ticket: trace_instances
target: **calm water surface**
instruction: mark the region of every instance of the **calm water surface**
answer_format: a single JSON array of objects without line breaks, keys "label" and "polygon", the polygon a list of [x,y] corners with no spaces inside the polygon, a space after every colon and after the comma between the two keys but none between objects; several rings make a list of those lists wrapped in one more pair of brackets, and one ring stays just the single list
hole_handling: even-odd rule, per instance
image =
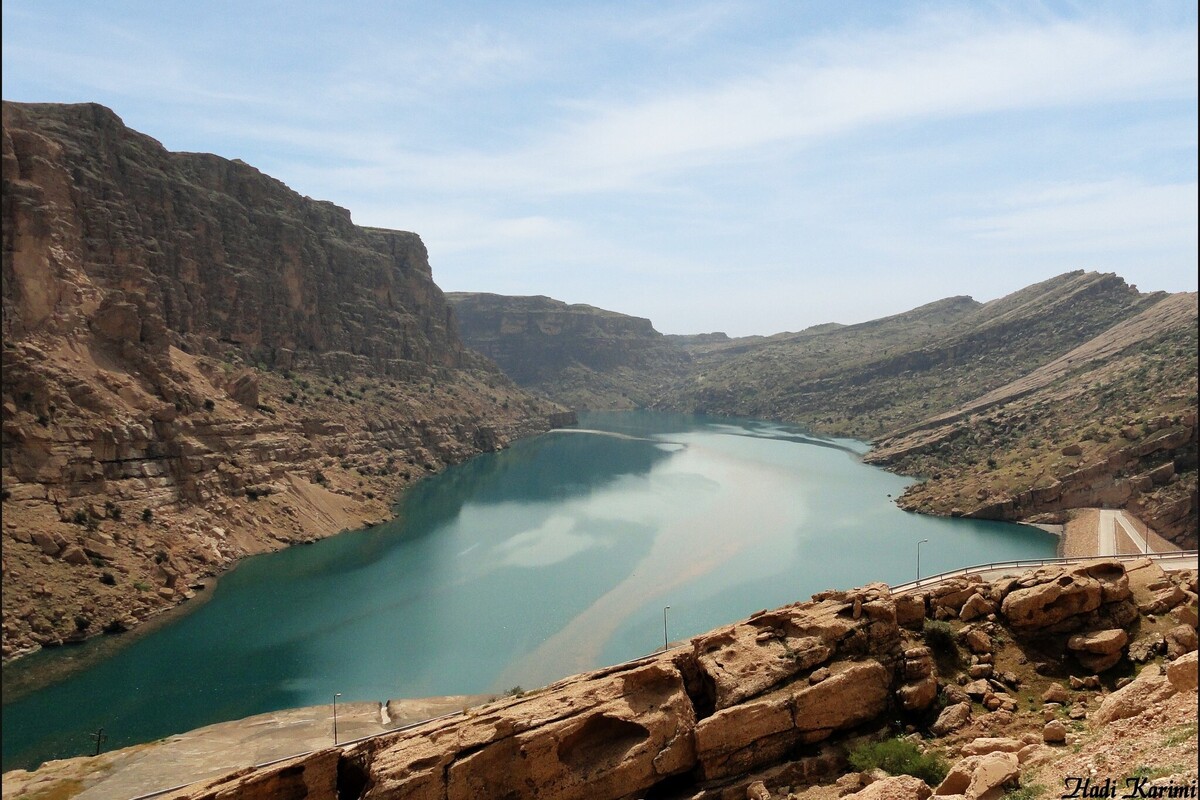
[{"label": "calm water surface", "polygon": [[[392,523],[245,561],[220,581],[210,602],[175,623],[129,644],[95,666],[3,706],[3,769],[88,752],[91,733],[103,725],[109,749],[279,708],[328,703],[336,691],[347,701],[502,691],[517,685],[530,689],[571,673],[643,655],[663,644],[663,607],[669,605],[668,634],[673,641],[828,588],[846,588],[877,580],[898,583],[915,578],[916,543],[922,539],[923,575],[988,561],[1054,556],[1057,539],[1032,527],[904,514],[891,501],[911,481],[859,463],[862,443],[815,437],[798,428],[770,423],[645,412],[583,414],[578,429],[553,432],[448,470],[407,492]],[[5,671],[41,670],[52,660],[77,657],[84,647],[37,653]]]}]

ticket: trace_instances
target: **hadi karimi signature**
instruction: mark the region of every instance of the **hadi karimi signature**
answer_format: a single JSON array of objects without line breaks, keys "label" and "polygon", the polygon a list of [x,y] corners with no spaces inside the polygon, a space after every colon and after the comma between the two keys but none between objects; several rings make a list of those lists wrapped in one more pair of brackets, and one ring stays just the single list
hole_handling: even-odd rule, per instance
[{"label": "hadi karimi signature", "polygon": [[1064,777],[1064,792],[1060,797],[1064,800],[1075,798],[1085,799],[1100,798],[1127,800],[1135,798],[1197,798],[1197,780],[1193,779],[1187,783],[1159,782],[1151,783],[1150,777],[1128,776],[1121,782],[1108,777],[1101,781],[1086,777]]}]

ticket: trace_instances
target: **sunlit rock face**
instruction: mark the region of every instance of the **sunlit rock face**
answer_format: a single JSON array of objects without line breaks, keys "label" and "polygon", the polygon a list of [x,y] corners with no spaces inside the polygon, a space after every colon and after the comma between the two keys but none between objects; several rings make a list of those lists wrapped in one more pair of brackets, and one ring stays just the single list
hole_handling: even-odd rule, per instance
[{"label": "sunlit rock face", "polygon": [[512,436],[544,429],[560,408],[531,397],[461,344],[417,234],[357,227],[346,210],[304,197],[246,164],[206,154],[171,153],[100,105],[3,104],[3,456],[5,573],[3,655],[7,659],[36,647],[132,627],[144,618],[191,596],[198,581],[239,557],[380,519],[398,488],[445,465],[505,445]]}]

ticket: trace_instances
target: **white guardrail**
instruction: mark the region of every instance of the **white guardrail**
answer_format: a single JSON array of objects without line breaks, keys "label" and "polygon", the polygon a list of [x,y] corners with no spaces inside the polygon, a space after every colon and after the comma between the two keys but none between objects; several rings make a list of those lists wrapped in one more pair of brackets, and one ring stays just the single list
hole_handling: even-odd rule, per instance
[{"label": "white guardrail", "polygon": [[[1114,560],[1129,561],[1143,559],[1162,561],[1190,559],[1189,567],[1194,567],[1200,551],[1189,550],[1164,553],[1154,553],[1101,556],[1058,557],[1028,560],[1013,560],[974,565],[930,576],[890,587],[893,594],[908,592],[952,578],[1010,568],[1024,568],[1102,560]],[[397,733],[431,723],[463,715],[465,711],[455,711],[447,714],[342,742],[332,746],[339,749],[378,737]],[[203,778],[136,796],[130,800],[149,800],[216,777]],[[263,768],[328,749],[322,748],[281,757],[248,767],[233,767],[238,770]],[[658,655],[660,651],[644,655],[602,669],[611,669],[634,664]]]},{"label": "white guardrail", "polygon": [[951,578],[1011,568],[1027,568],[1060,564],[1113,560],[1128,561],[1147,559],[1155,561],[1164,561],[1189,559],[1194,563],[1200,554],[1198,550],[1188,550],[1162,553],[1146,553],[1097,556],[1054,557],[1041,559],[1004,561],[970,566],[891,586],[892,594],[904,593]]}]

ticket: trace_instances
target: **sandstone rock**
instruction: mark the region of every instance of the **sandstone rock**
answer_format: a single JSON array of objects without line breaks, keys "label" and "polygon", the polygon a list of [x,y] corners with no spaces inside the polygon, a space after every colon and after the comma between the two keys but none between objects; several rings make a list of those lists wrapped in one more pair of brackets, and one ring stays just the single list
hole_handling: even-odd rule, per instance
[{"label": "sandstone rock", "polygon": [[970,697],[981,699],[992,690],[986,679],[979,679],[970,682],[962,687],[963,692]]},{"label": "sandstone rock", "polygon": [[1065,742],[1067,733],[1065,725],[1060,720],[1050,720],[1043,728],[1043,739],[1046,744],[1061,744]]},{"label": "sandstone rock", "polygon": [[1158,655],[1166,653],[1166,641],[1161,633],[1152,633],[1139,638],[1130,645],[1128,652],[1129,660],[1139,663],[1147,661]]},{"label": "sandstone rock", "polygon": [[771,796],[765,785],[762,781],[755,781],[747,787],[745,797],[749,800],[771,800]]},{"label": "sandstone rock", "polygon": [[1167,656],[1172,659],[1176,659],[1182,655],[1197,649],[1197,630],[1189,625],[1179,625],[1169,630],[1165,635],[1166,648]]},{"label": "sandstone rock", "polygon": [[1114,629],[1083,634],[1078,634],[1071,637],[1068,641],[1068,648],[1073,651],[1103,655],[1107,655],[1120,652],[1128,640],[1128,634],[1122,629]]},{"label": "sandstone rock", "polygon": [[924,781],[909,775],[890,776],[874,781],[865,788],[846,797],[856,800],[925,800],[932,795],[932,790]]},{"label": "sandstone rock", "polygon": [[971,800],[997,800],[1003,793],[1003,787],[1014,784],[1019,777],[1019,763],[1015,753],[1003,752],[993,752],[985,755],[969,756],[960,760],[953,765],[947,776],[934,792],[935,796],[964,795]]},{"label": "sandstone rock", "polygon": [[960,728],[971,719],[971,707],[969,702],[961,702],[944,708],[930,729],[936,736],[944,736]]},{"label": "sandstone rock", "polygon": [[995,800],[1003,795],[1005,786],[1015,785],[1019,778],[1020,771],[1019,762],[1015,753],[1001,752],[995,752],[982,756],[972,772],[971,781],[964,794],[972,800]]},{"label": "sandstone rock", "polygon": [[983,737],[976,739],[962,747],[961,754],[965,756],[982,755],[993,752],[1017,753],[1024,744],[1018,740],[1006,737]]},{"label": "sandstone rock", "polygon": [[1093,716],[1092,721],[1099,726],[1113,721],[1138,715],[1148,707],[1174,694],[1176,690],[1156,665],[1148,665],[1141,671],[1133,682],[1107,696]]},{"label": "sandstone rock", "polygon": [[1168,681],[1177,692],[1196,691],[1198,678],[1197,657],[1197,651],[1193,650],[1175,659],[1168,664],[1166,673]]},{"label": "sandstone rock", "polygon": [[1144,614],[1162,614],[1187,601],[1187,596],[1182,588],[1172,584],[1155,592],[1148,601],[1139,604],[1139,610]]},{"label": "sandstone rock", "polygon": [[57,555],[63,548],[65,543],[60,536],[56,538],[47,533],[40,531],[35,531],[30,535],[34,544],[38,546],[43,554],[51,556]]},{"label": "sandstone rock", "polygon": [[976,628],[967,632],[964,638],[964,642],[969,649],[974,653],[984,654],[992,652],[993,645],[991,639],[986,632],[980,629]]},{"label": "sandstone rock", "polygon": [[977,592],[976,592],[964,603],[959,613],[959,617],[964,621],[969,621],[995,612],[995,605]]},{"label": "sandstone rock", "polygon": [[895,609],[897,624],[908,629],[920,630],[923,625],[925,617],[925,597],[921,594],[906,594],[894,596]]},{"label": "sandstone rock", "polygon": [[1101,603],[1101,587],[1099,582],[1084,574],[1061,570],[1050,581],[1014,590],[1005,597],[1000,611],[1012,626],[1029,630],[1045,628],[1061,622],[1070,617],[1098,609]]},{"label": "sandstone rock", "polygon": [[58,556],[65,562],[75,565],[81,565],[88,564],[89,560],[82,548],[76,545],[70,545]]},{"label": "sandstone rock", "polygon": [[816,742],[828,737],[836,730],[856,725],[880,714],[887,706],[891,673],[874,659],[858,662],[838,662],[830,666],[831,676],[818,684],[797,683],[718,711],[697,723],[695,731],[696,750],[705,778],[710,779],[737,774],[781,756],[798,742]]},{"label": "sandstone rock", "polygon": [[1190,626],[1194,629],[1197,628],[1197,605],[1195,599],[1189,598],[1189,601],[1179,605],[1172,612],[1178,621],[1182,624]]},{"label": "sandstone rock", "polygon": [[1059,683],[1052,683],[1042,695],[1042,699],[1044,703],[1054,703],[1065,704],[1070,701],[1070,696],[1066,688]]},{"label": "sandstone rock", "polygon": [[984,694],[982,702],[985,707],[990,711],[1002,710],[1012,712],[1017,710],[1017,702],[1013,697],[1004,692],[998,691],[990,691]]},{"label": "sandstone rock", "polygon": [[929,675],[914,682],[903,685],[897,692],[897,697],[902,708],[908,711],[916,711],[925,709],[932,704],[937,695],[937,682],[935,676]]},{"label": "sandstone rock", "polygon": [[1042,716],[1044,721],[1051,721],[1057,719],[1062,706],[1060,703],[1047,703],[1043,705]]}]

